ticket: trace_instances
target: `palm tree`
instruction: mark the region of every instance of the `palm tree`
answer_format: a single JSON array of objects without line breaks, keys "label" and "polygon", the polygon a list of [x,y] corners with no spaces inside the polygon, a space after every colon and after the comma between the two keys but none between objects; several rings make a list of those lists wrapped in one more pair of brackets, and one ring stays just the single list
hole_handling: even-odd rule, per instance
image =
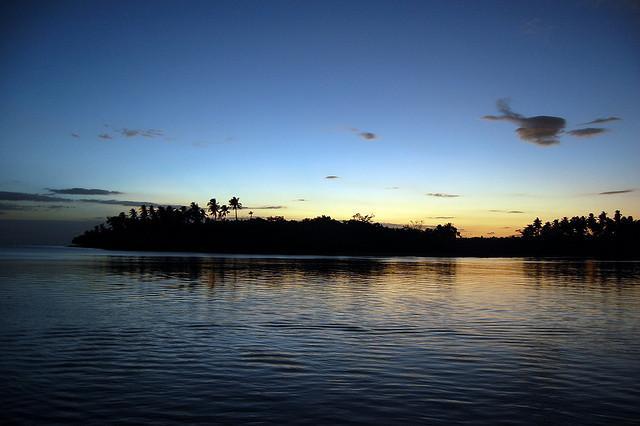
[{"label": "palm tree", "polygon": [[533,222],[534,234],[535,236],[539,236],[542,227],[542,223],[540,219],[537,216]]},{"label": "palm tree", "polygon": [[224,220],[225,216],[226,217],[230,210],[228,206],[226,205],[222,205],[220,208],[219,217]]},{"label": "palm tree", "polygon": [[620,210],[616,210],[614,216],[614,222],[617,224],[619,224],[621,221],[622,216]]},{"label": "palm tree", "polygon": [[157,219],[157,213],[155,208],[152,204],[149,208],[149,217],[150,217],[152,222],[155,222]]},{"label": "palm tree", "polygon": [[599,226],[597,221],[593,213],[590,213],[587,219],[587,227],[591,233],[591,235],[595,237],[598,236],[599,232]]},{"label": "palm tree", "polygon": [[220,211],[220,206],[217,202],[215,198],[211,198],[207,204],[208,208],[208,210],[214,220],[215,220],[218,215],[219,209]]},{"label": "palm tree", "polygon": [[233,198],[229,200],[229,204],[234,211],[235,213],[235,220],[237,221],[238,219],[237,214],[237,210],[238,210],[242,208],[242,204],[240,203],[239,198],[238,198],[234,196]]},{"label": "palm tree", "polygon": [[147,207],[146,205],[142,205],[140,208],[141,214],[140,212],[140,217],[143,221],[148,219],[148,212]]},{"label": "palm tree", "polygon": [[158,217],[160,222],[165,222],[167,217],[166,214],[166,210],[164,206],[158,206],[157,213]]},{"label": "palm tree", "polygon": [[194,202],[193,201],[190,205],[188,214],[192,223],[201,223],[204,217],[204,211],[200,208],[198,204]]},{"label": "palm tree", "polygon": [[252,218],[253,212],[254,211],[249,211],[248,213],[251,221]]}]

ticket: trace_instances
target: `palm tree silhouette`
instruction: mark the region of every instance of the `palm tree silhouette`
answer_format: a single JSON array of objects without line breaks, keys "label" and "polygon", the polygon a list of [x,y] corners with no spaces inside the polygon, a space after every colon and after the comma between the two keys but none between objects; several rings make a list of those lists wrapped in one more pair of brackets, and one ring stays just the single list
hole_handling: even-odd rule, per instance
[{"label": "palm tree silhouette", "polygon": [[155,222],[157,219],[157,213],[155,207],[152,205],[151,205],[148,212],[152,222]]},{"label": "palm tree silhouette", "polygon": [[533,222],[534,234],[535,236],[539,236],[542,227],[542,223],[541,221],[537,216]]},{"label": "palm tree silhouette", "polygon": [[251,221],[252,218],[253,212],[254,211],[249,211],[248,213]]},{"label": "palm tree silhouette", "polygon": [[189,212],[188,214],[190,218],[192,223],[201,223],[204,215],[204,211],[202,211],[197,203],[193,202],[190,205]]},{"label": "palm tree silhouette", "polygon": [[240,203],[240,199],[234,196],[233,198],[229,200],[229,204],[234,211],[235,213],[235,220],[237,221],[238,219],[237,214],[237,210],[241,209],[242,208],[242,204]]},{"label": "palm tree silhouette", "polygon": [[227,205],[223,205],[220,207],[219,216],[219,217],[223,219],[226,217],[230,210],[228,206]]},{"label": "palm tree silhouette", "polygon": [[207,204],[209,213],[210,213],[214,220],[215,220],[218,215],[219,209],[220,211],[220,206],[217,202],[215,198],[211,198]]}]

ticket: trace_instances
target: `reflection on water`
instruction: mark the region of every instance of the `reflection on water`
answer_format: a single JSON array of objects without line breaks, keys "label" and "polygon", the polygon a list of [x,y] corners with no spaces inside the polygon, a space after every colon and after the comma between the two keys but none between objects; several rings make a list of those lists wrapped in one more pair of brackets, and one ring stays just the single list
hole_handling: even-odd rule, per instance
[{"label": "reflection on water", "polygon": [[173,256],[61,249],[37,250],[0,251],[0,373],[5,383],[0,392],[4,418],[32,422],[65,422],[106,419],[120,423],[156,422],[161,424],[182,422],[353,423],[459,422],[482,423],[629,423],[640,418],[640,338],[640,262],[534,261],[520,259],[338,258],[304,257],[239,257]]}]

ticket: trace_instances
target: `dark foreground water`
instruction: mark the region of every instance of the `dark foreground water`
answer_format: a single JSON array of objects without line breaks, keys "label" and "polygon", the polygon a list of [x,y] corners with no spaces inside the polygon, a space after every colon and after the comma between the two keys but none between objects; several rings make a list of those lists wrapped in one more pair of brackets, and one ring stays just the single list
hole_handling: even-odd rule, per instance
[{"label": "dark foreground water", "polygon": [[264,423],[434,423],[619,424],[640,422],[640,262],[530,261],[521,259],[345,258],[167,256],[138,253],[111,253],[80,249],[0,249],[0,414],[4,419],[30,423]]}]

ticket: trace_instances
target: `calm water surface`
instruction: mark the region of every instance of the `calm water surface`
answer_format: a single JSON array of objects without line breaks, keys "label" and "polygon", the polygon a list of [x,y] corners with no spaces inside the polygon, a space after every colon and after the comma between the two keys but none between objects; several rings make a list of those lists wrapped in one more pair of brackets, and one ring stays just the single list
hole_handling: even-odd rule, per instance
[{"label": "calm water surface", "polygon": [[521,259],[343,258],[164,255],[107,252],[79,249],[0,249],[0,415],[7,420],[30,423],[242,423],[422,423],[629,424],[640,421],[640,262],[538,261]]}]

